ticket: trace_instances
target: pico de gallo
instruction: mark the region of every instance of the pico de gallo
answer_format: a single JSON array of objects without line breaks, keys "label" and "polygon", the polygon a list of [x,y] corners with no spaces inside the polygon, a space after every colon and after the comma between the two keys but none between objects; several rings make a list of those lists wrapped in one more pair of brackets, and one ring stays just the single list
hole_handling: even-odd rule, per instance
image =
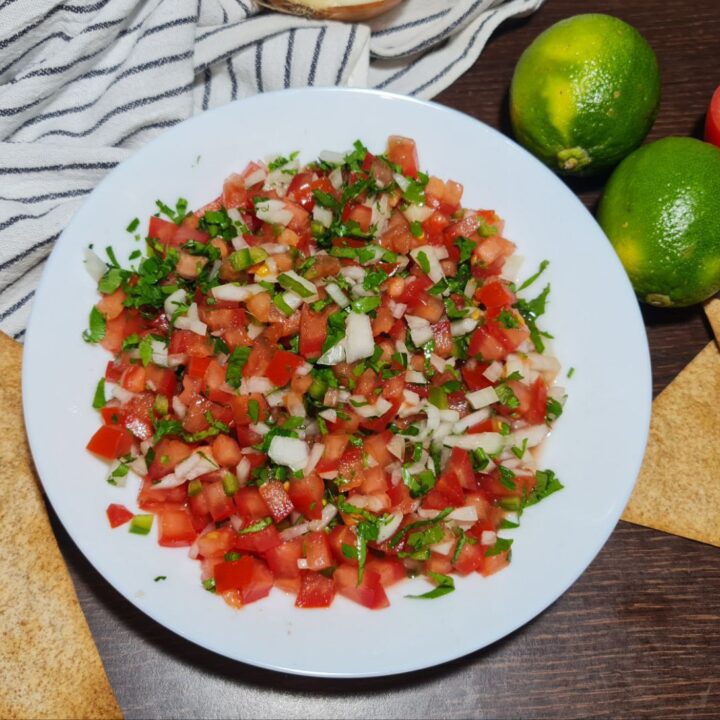
[{"label": "pico de gallo", "polygon": [[[553,471],[539,468],[535,451],[562,412],[565,395],[555,384],[561,365],[546,349],[548,334],[538,326],[551,287],[529,300],[525,295],[548,263],[522,284],[517,279],[520,260],[496,212],[462,207],[463,185],[421,173],[414,140],[392,136],[384,154],[373,155],[359,140],[349,153],[323,152],[317,160],[302,167],[296,153],[254,163],[227,178],[218,198],[193,213],[182,198],[173,208],[157,200],[158,213],[149,219],[144,249],[132,253],[126,270],[109,247],[104,261],[88,247],[85,260],[102,296],[91,312],[85,339],[113,353],[92,401],[103,420],[86,449],[111,463],[107,481],[123,486],[129,476],[139,476],[138,515],[113,502],[108,509],[109,522],[143,536],[156,524],[159,545],[190,547],[190,556],[200,562],[203,586],[238,607],[266,597],[273,586],[296,595],[297,608],[329,607],[337,593],[373,610],[389,605],[385,589],[409,576],[424,575],[434,587],[412,598],[433,599],[454,590],[453,575],[492,574],[509,564],[512,541],[499,533],[517,527],[522,511],[562,487]],[[135,234],[140,224],[136,218],[126,229]]]}]

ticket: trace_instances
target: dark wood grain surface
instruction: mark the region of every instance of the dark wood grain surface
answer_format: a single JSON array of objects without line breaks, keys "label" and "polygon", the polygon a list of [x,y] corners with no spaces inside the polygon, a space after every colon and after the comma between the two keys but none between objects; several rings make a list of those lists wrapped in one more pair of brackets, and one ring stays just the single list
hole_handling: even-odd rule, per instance
[{"label": "dark wood grain surface", "polygon": [[[720,718],[720,550],[621,522],[596,560],[569,591],[536,620],[491,647],[442,667],[386,679],[332,682],[271,673],[230,661],[189,644],[147,618],[116,593],[87,563],[54,518],[54,526],[117,697],[127,717],[358,718],[496,718],[500,717],[555,718],[597,717],[602,718]],[[551,0],[533,17],[506,26],[491,40],[475,67],[437,99],[507,132],[506,94],[514,65],[521,51],[538,33],[557,20],[580,12],[608,12],[629,21],[645,35],[657,52],[663,76],[663,101],[651,138],[673,135],[699,135],[707,100],[720,80],[720,0]],[[659,392],[711,338],[700,309],[673,312],[648,310],[644,314],[652,355],[655,392]],[[601,183],[585,182],[573,186],[591,210],[598,200]]]}]

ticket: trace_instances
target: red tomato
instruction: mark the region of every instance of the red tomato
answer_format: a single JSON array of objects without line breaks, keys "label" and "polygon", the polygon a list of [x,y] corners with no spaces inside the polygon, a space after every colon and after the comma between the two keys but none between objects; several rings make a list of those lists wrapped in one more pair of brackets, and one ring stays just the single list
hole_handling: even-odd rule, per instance
[{"label": "red tomato", "polygon": [[239,514],[246,522],[253,522],[264,518],[270,516],[270,510],[261,496],[257,487],[241,487],[235,494],[233,498]]},{"label": "red tomato", "polygon": [[191,331],[179,330],[174,330],[170,342],[168,351],[170,355],[177,354],[186,354],[192,357],[210,357],[214,355],[213,346],[208,336],[201,336]]},{"label": "red tomato", "polygon": [[355,549],[357,541],[356,537],[349,527],[344,525],[338,525],[329,533],[329,542],[334,556],[338,562],[357,566],[357,560],[344,554],[342,549],[344,544]]},{"label": "red tomato", "polygon": [[234,541],[237,536],[231,527],[227,526],[222,528],[210,531],[197,539],[199,554],[205,558],[222,558],[233,546]]},{"label": "red tomato", "polygon": [[131,434],[124,428],[107,425],[103,425],[92,437],[86,447],[91,452],[99,456],[109,460],[119,458],[129,453],[132,446],[133,439]]},{"label": "red tomato", "polygon": [[177,389],[177,377],[173,370],[166,368],[162,368],[150,363],[145,369],[148,388],[153,387],[155,392],[169,399],[174,395]]},{"label": "red tomato", "polygon": [[155,455],[149,469],[149,476],[152,481],[156,481],[172,471],[178,463],[185,459],[193,452],[193,448],[188,444],[174,438],[164,437],[155,447]]},{"label": "red tomato", "polygon": [[222,205],[226,208],[247,208],[248,194],[245,186],[243,177],[234,173],[226,179],[223,186]]},{"label": "red tomato", "polygon": [[471,357],[479,356],[485,361],[503,360],[507,356],[508,351],[501,342],[490,334],[487,327],[481,326],[475,330],[470,340],[468,348],[468,352]]},{"label": "red tomato", "polygon": [[300,570],[296,562],[303,557],[303,543],[302,538],[296,538],[290,541],[281,543],[266,551],[264,554],[265,559],[276,577],[283,578],[296,578],[300,577]]},{"label": "red tomato", "polygon": [[106,513],[111,527],[114,528],[118,527],[126,523],[134,517],[133,513],[128,510],[124,505],[116,504],[110,504],[107,508]]},{"label": "red tomato", "polygon": [[220,433],[212,442],[212,454],[217,463],[222,466],[229,468],[235,468],[241,460],[243,456],[240,450],[238,443],[230,437]]},{"label": "red tomato", "polygon": [[367,560],[366,565],[366,572],[368,571],[377,573],[380,579],[381,585],[385,588],[389,587],[406,578],[407,576],[405,567],[401,561],[393,558],[372,558]]},{"label": "red tomato", "polygon": [[139,507],[145,510],[157,511],[161,509],[181,508],[187,500],[187,489],[185,485],[168,489],[161,489],[154,487],[149,477],[144,480],[138,495],[138,503]]},{"label": "red tomato", "polygon": [[288,199],[309,211],[313,210],[315,203],[313,192],[313,173],[309,172],[299,172],[293,178],[288,188],[287,195]]},{"label": "red tomato", "polygon": [[542,378],[538,377],[533,384],[531,388],[531,392],[530,405],[525,417],[528,423],[535,424],[540,424],[544,422],[547,411],[547,386]]},{"label": "red tomato", "polygon": [[303,358],[293,353],[283,350],[277,350],[273,356],[265,372],[265,376],[277,387],[283,387],[289,383],[296,370],[304,364]]},{"label": "red tomato", "polygon": [[475,292],[475,299],[477,300],[488,308],[492,308],[512,305],[516,299],[515,295],[509,290],[503,281],[499,280],[495,280],[486,283]]},{"label": "red tomato", "polygon": [[315,359],[320,356],[324,342],[327,336],[327,313],[316,313],[311,310],[306,302],[304,303],[301,310],[299,351],[304,358],[311,359]]},{"label": "red tomato", "polygon": [[445,504],[460,507],[464,504],[464,494],[453,465],[449,462],[445,469],[438,478],[434,488],[434,492],[439,493],[445,498]]},{"label": "red tomato", "polygon": [[380,580],[380,576],[376,571],[366,569],[363,575],[362,583],[358,584],[357,569],[349,565],[341,565],[335,571],[333,578],[337,592],[343,595],[349,599],[370,609],[382,609],[390,605]]},{"label": "red tomato", "polygon": [[317,474],[312,473],[301,478],[291,479],[288,491],[288,495],[295,509],[308,519],[319,519],[322,514],[322,501],[325,489],[324,484]]},{"label": "red tomato", "polygon": [[159,537],[158,542],[161,546],[172,547],[190,546],[196,538],[196,532],[192,523],[192,519],[188,510],[184,508],[178,508],[176,509],[166,509],[158,512],[158,529]]},{"label": "red tomato", "polygon": [[282,543],[279,533],[273,524],[259,531],[238,535],[233,544],[236,549],[256,553],[264,553],[276,547]]},{"label": "red tomato", "polygon": [[265,483],[259,487],[259,492],[261,497],[269,509],[273,519],[276,522],[280,522],[294,510],[293,503],[282,485],[279,481],[274,480]]},{"label": "red tomato", "polygon": [[[259,393],[252,393],[249,395],[242,395],[233,397],[230,401],[232,407],[234,420],[237,425],[248,425],[255,422],[261,422],[268,418],[269,409],[266,401],[263,395]],[[253,400],[257,405],[258,411],[257,420],[250,416],[250,404]]]},{"label": "red tomato", "polygon": [[228,562],[222,562],[215,567],[215,575],[216,591],[221,594],[230,590],[239,590],[243,604],[248,604],[268,595],[273,585],[273,574],[264,562],[251,556],[243,556],[239,560]]},{"label": "red tomato", "polygon": [[372,221],[372,209],[363,205],[353,205],[347,204],[342,217],[344,221],[352,221],[357,223],[363,232],[368,232]]},{"label": "red tomato", "polygon": [[203,487],[203,492],[207,500],[210,514],[215,522],[219,522],[228,518],[235,513],[235,506],[231,498],[226,495],[222,481],[218,480],[213,482],[205,483]]},{"label": "red tomato", "polygon": [[306,555],[307,565],[309,570],[318,571],[333,566],[333,560],[328,535],[321,531],[314,531],[303,537]]},{"label": "red tomato", "polygon": [[333,580],[315,572],[307,572],[302,574],[302,580],[300,588],[295,604],[299,608],[319,608],[328,607],[331,605],[335,595],[335,584]]},{"label": "red tomato", "polygon": [[387,156],[390,162],[399,165],[403,174],[407,176],[415,178],[418,176],[419,164],[416,145],[414,140],[399,136],[390,136],[388,140],[387,152]]},{"label": "red tomato", "polygon": [[474,571],[480,571],[484,564],[485,559],[484,555],[486,547],[479,544],[472,544],[468,542],[463,545],[457,560],[454,564],[456,571],[462,575],[466,575]]},{"label": "red tomato", "polygon": [[707,114],[705,125],[704,139],[708,142],[720,147],[720,85],[713,94]]},{"label": "red tomato", "polygon": [[371,435],[364,440],[364,449],[377,463],[380,468],[383,468],[397,460],[388,449],[388,444],[392,438],[392,434],[389,430],[380,433]]},{"label": "red tomato", "polygon": [[149,220],[148,237],[158,240],[162,245],[179,245],[174,240],[178,227],[175,223],[153,216]]},{"label": "red tomato", "polygon": [[490,365],[481,363],[474,359],[470,359],[465,363],[461,369],[461,373],[464,380],[470,391],[478,390],[492,385],[492,382],[485,377],[484,373]]}]

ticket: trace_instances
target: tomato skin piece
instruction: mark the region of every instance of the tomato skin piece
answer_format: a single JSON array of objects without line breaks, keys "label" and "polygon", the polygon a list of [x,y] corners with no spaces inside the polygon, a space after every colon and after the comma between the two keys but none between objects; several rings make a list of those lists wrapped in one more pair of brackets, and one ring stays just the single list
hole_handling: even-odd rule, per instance
[{"label": "tomato skin piece", "polygon": [[713,93],[706,117],[705,123],[704,136],[705,141],[720,147],[720,85]]},{"label": "tomato skin piece", "polygon": [[276,522],[280,522],[289,515],[294,510],[294,506],[290,498],[284,488],[282,483],[276,480],[264,483],[259,489],[260,495],[269,509],[273,519]]},{"label": "tomato skin piece", "polygon": [[275,526],[271,525],[257,532],[238,535],[233,544],[235,548],[249,552],[258,553],[264,553],[281,544],[282,540]]},{"label": "tomato skin piece", "polygon": [[296,599],[295,606],[299,608],[322,608],[329,607],[333,602],[335,595],[335,583],[332,579],[315,572],[303,572],[299,591]]},{"label": "tomato skin piece", "polygon": [[126,523],[134,517],[133,513],[130,511],[123,505],[112,503],[107,506],[106,512],[111,528],[116,528]]},{"label": "tomato skin piece", "polygon": [[158,512],[158,529],[159,536],[158,541],[159,545],[166,547],[180,547],[192,545],[196,537],[196,532],[192,523],[192,519],[188,510],[184,508],[162,510]]},{"label": "tomato skin piece", "polygon": [[277,387],[283,387],[289,383],[296,370],[304,364],[303,358],[293,353],[282,350],[277,350],[273,356],[265,372],[265,376]]},{"label": "tomato skin piece", "polygon": [[133,440],[131,435],[126,429],[115,426],[103,425],[96,432],[85,447],[91,452],[99,456],[109,460],[119,458],[127,454],[131,449]]},{"label": "tomato skin piece", "polygon": [[243,556],[239,560],[221,563],[216,566],[215,573],[216,591],[221,594],[230,590],[239,590],[243,604],[248,604],[267,596],[273,586],[273,574],[263,561],[250,556]]}]

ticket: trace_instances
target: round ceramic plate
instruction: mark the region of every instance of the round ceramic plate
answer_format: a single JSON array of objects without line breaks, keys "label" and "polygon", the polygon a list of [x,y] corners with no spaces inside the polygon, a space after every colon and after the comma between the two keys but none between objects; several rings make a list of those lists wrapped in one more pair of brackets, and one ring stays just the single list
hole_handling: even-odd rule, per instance
[{"label": "round ceramic plate", "polygon": [[[326,89],[289,91],[256,96],[200,115],[169,130],[110,173],[89,197],[55,245],[36,295],[26,342],[23,381],[25,418],[34,459],[47,495],[67,531],[96,569],[128,600],[163,625],[191,641],[236,660],[286,672],[333,677],[374,676],[405,672],[452,660],[498,640],[538,615],[573,583],[600,550],[617,521],[633,487],[645,447],[650,415],[651,379],[646,335],[636,301],[622,268],[600,228],[570,190],[539,162],[498,132],[465,115],[437,105],[377,92]],[[550,304],[541,324],[555,335],[554,348],[565,369],[575,367],[573,378],[561,381],[570,393],[565,412],[544,449],[543,464],[554,469],[566,488],[524,513],[521,528],[514,530],[513,561],[509,568],[487,579],[474,575],[456,580],[457,591],[434,601],[411,601],[403,596],[429,588],[419,578],[389,589],[390,608],[373,612],[339,597],[329,610],[295,610],[292,597],[274,589],[269,598],[237,611],[200,586],[199,565],[187,557],[187,549],[161,549],[154,538],[110,529],[104,510],[112,501],[136,508],[137,483],[118,489],[105,483],[107,466],[84,450],[99,421],[90,403],[109,356],[104,350],[81,340],[97,291],[83,264],[83,249],[92,242],[97,250],[112,244],[121,262],[140,245],[125,229],[132,217],[149,218],[159,197],[169,204],[182,195],[196,208],[215,198],[224,178],[251,160],[298,149],[306,162],[325,149],[345,151],[359,138],[374,152],[383,152],[389,134],[401,134],[417,140],[422,168],[465,185],[464,206],[495,209],[506,221],[505,232],[525,259],[523,274],[530,275],[544,258],[551,262],[544,279],[551,284]]]}]

